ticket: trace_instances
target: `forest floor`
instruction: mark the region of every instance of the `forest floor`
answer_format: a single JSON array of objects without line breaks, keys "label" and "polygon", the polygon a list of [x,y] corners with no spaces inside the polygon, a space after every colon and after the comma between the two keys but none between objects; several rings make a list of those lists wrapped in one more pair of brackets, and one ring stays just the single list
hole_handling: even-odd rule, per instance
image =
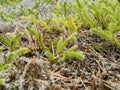
[{"label": "forest floor", "polygon": [[[54,64],[50,62],[50,60],[46,58],[47,57],[43,55],[44,51],[37,49],[39,50],[34,50],[31,52],[16,59],[11,62],[11,65],[9,69],[1,72],[0,77],[4,79],[5,80],[4,84],[0,86],[0,90],[120,90],[120,48],[119,48],[115,45],[109,41],[102,39],[97,35],[92,33],[90,29],[86,27],[82,26],[81,27],[78,31],[78,35],[76,39],[71,43],[69,47],[72,45],[78,45],[78,50],[82,51],[85,56],[84,60],[79,60],[75,58],[70,58],[58,64]],[[12,30],[12,33],[14,33],[25,30],[24,25],[22,28],[20,27],[26,23],[24,20],[18,20],[18,22],[14,21],[14,30]],[[58,31],[54,31],[54,33],[52,33],[52,36],[48,33],[44,33],[44,36],[52,37],[57,37],[60,35]],[[0,55],[0,60],[4,60],[4,55],[9,52],[5,49]],[[5,34],[9,31],[4,31],[4,29],[1,29],[1,34]],[[29,44],[26,44],[26,40],[24,39],[23,38],[22,42],[29,46]]]}]

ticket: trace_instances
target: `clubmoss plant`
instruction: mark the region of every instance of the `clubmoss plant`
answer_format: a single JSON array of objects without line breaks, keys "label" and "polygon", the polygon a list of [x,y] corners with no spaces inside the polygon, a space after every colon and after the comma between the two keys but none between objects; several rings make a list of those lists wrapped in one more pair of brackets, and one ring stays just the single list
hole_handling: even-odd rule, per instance
[{"label": "clubmoss plant", "polygon": [[35,4],[32,9],[36,9],[43,3],[39,0],[37,0]]},{"label": "clubmoss plant", "polygon": [[8,60],[10,61],[22,55],[29,53],[31,51],[27,48],[20,48],[16,50],[9,53],[9,55],[7,57]]},{"label": "clubmoss plant", "polygon": [[65,50],[67,45],[72,41],[74,40],[77,35],[77,33],[73,33],[73,34],[69,36],[65,41],[64,39],[64,42],[62,37],[60,37],[56,39],[52,42],[51,43],[51,50],[49,49],[46,50],[46,55],[50,61],[54,63],[58,63],[58,62],[66,60],[68,58],[72,57],[82,60],[84,59],[84,57],[83,53],[79,52],[76,51],[78,47],[77,45],[72,46],[72,47],[67,50]]},{"label": "clubmoss plant", "polygon": [[[21,55],[26,54],[28,52],[30,52],[30,50],[26,48],[20,47],[20,45],[18,41],[19,41],[22,34],[23,33],[17,33],[16,35],[12,33],[7,33],[6,35],[8,36],[6,37],[2,35],[0,35],[0,39],[6,46],[7,44],[7,48],[8,47],[10,52],[7,57],[8,60],[12,60],[17,57]],[[1,48],[2,50],[2,47]]]},{"label": "clubmoss plant", "polygon": [[57,17],[56,14],[51,14],[53,15],[52,20],[53,26],[57,28],[56,29],[61,31],[64,32],[64,30],[68,29],[67,30],[67,31],[69,34],[70,35],[78,31],[81,26],[81,22],[80,24],[79,20],[77,16],[75,17],[71,16],[61,17]]},{"label": "clubmoss plant", "polygon": [[47,3],[48,4],[53,0],[36,0],[36,2],[32,9],[38,9],[38,7],[45,3],[46,4]]},{"label": "clubmoss plant", "polygon": [[99,0],[93,1],[88,2],[88,0],[85,1],[75,0],[75,4],[72,4],[74,8],[75,9],[71,9],[74,10],[77,15],[80,19],[80,23],[81,21],[85,27],[86,26],[90,28],[93,32],[100,35],[101,37],[107,39],[105,40],[109,40],[116,44],[119,48],[120,46],[119,41],[116,36],[116,32],[120,30],[119,24],[120,22],[120,17],[119,19],[120,13],[120,9],[119,4],[117,0],[112,0],[114,1],[108,2],[103,0]]},{"label": "clubmoss plant", "polygon": [[28,10],[30,14],[31,14],[37,18],[39,17],[39,15],[37,11],[29,8]]},{"label": "clubmoss plant", "polygon": [[38,21],[36,18],[30,17],[21,17],[24,19],[32,21],[34,23],[39,24],[39,25],[44,27],[49,31],[53,30],[52,29],[52,27],[51,26],[47,24],[48,23],[39,19]]},{"label": "clubmoss plant", "polygon": [[[120,48],[120,42],[117,38],[116,35],[109,30],[104,30],[101,28],[94,28],[96,29],[92,29],[92,31],[99,35],[103,38],[107,40],[112,41],[114,43]],[[114,31],[114,30],[113,29],[113,31]]]},{"label": "clubmoss plant", "polygon": [[63,8],[62,6],[61,8],[60,1],[56,1],[58,2],[55,2],[55,6],[57,6],[55,8],[51,7],[50,6],[51,11],[57,15],[57,16],[60,15],[64,15],[64,12],[60,9],[64,9]]},{"label": "clubmoss plant", "polygon": [[[56,12],[52,13],[52,18],[50,19],[51,23],[49,25],[49,23],[33,17],[24,16],[23,19],[29,20],[36,24],[38,24],[43,27],[46,28],[47,32],[48,31],[54,32],[51,30],[55,29],[59,30],[63,32],[65,31],[63,30],[67,30],[69,36],[64,40],[61,36],[57,38],[54,40],[50,40],[50,42],[48,42],[50,46],[49,47],[45,46],[42,35],[43,34],[40,30],[40,32],[33,27],[32,28],[28,27],[27,28],[27,29],[31,35],[33,35],[35,37],[40,48],[40,49],[45,50],[45,54],[50,61],[54,63],[60,62],[58,61],[61,60],[65,60],[67,58],[72,57],[77,58],[81,60],[85,57],[84,56],[81,52],[77,51],[76,51],[78,47],[73,45],[70,49],[66,50],[68,49],[66,48],[69,44],[72,41],[76,38],[78,29],[81,27],[81,23],[79,21],[79,17],[75,16],[77,17],[71,16],[73,15],[67,16],[70,10],[71,6],[71,4],[66,2],[62,3],[62,4],[58,1],[56,4],[57,7],[55,8],[50,7],[52,8],[50,9]],[[62,11],[63,9],[64,11],[64,12]],[[73,56],[70,55],[74,54],[73,55]],[[63,13],[64,15],[61,14]]]},{"label": "clubmoss plant", "polygon": [[[40,49],[45,51],[45,54],[49,60],[53,63],[59,63],[59,61],[64,60],[67,58],[72,57],[77,58],[81,60],[84,59],[84,55],[80,52],[78,51],[77,53],[76,51],[78,47],[77,45],[72,46],[70,49],[66,50],[68,48],[66,48],[69,44],[69,43],[75,39],[77,35],[77,33],[74,33],[69,36],[69,37],[64,40],[63,41],[63,37],[59,37],[54,40],[49,40],[51,41],[47,43],[49,43],[49,46],[45,46],[44,43],[42,35],[42,32],[38,32],[37,29],[36,31],[34,27],[30,28],[31,27],[27,27],[27,31],[28,30],[30,34],[34,36],[38,43],[38,45]],[[74,54],[73,56],[71,55]]]},{"label": "clubmoss plant", "polygon": [[58,0],[59,1],[55,2],[55,7],[52,7],[51,5],[50,9],[52,12],[53,13],[57,15],[58,16],[64,16],[65,17],[69,15],[70,13],[71,15],[72,10],[71,12],[72,7],[71,3],[67,2],[66,1],[62,2]]},{"label": "clubmoss plant", "polygon": [[0,0],[0,4],[4,6],[13,5],[16,3],[22,1],[20,0]]},{"label": "clubmoss plant", "polygon": [[53,0],[36,0],[36,2],[32,9],[36,9],[40,6],[45,3],[47,3],[47,4],[51,2]]},{"label": "clubmoss plant", "polygon": [[1,34],[0,36],[0,40],[5,44],[7,45],[10,51],[14,51],[17,47],[18,45],[19,47],[18,40],[19,40],[22,33],[17,33],[16,35],[12,33],[8,33],[6,34],[7,36],[6,38],[5,36]]},{"label": "clubmoss plant", "polygon": [[31,16],[37,18],[39,17],[38,13],[39,12],[33,9],[27,8],[29,9],[25,9],[21,7],[22,8],[19,8],[22,13],[23,16]]},{"label": "clubmoss plant", "polygon": [[29,15],[29,11],[25,9],[22,7],[18,9],[22,12],[22,15],[27,16]]},{"label": "clubmoss plant", "polygon": [[11,21],[11,20],[16,18],[16,13],[14,11],[10,11],[9,13],[0,12],[0,16],[3,21],[7,22]]},{"label": "clubmoss plant", "polygon": [[42,33],[37,31],[37,29],[36,31],[34,27],[31,27],[33,28],[27,27],[27,29],[34,37],[35,35],[35,37],[38,42],[38,46],[39,44],[40,49],[45,49],[45,47],[42,36]]},{"label": "clubmoss plant", "polygon": [[74,40],[77,35],[77,33],[74,33],[68,37],[64,42],[62,37],[61,37],[57,44],[56,54],[57,52],[57,54],[61,52],[72,40]]},{"label": "clubmoss plant", "polygon": [[62,22],[64,27],[67,28],[70,35],[74,33],[77,33],[82,24],[80,23],[78,17],[76,16],[77,17],[69,16],[65,18],[67,19],[63,20],[62,18],[61,22]]}]

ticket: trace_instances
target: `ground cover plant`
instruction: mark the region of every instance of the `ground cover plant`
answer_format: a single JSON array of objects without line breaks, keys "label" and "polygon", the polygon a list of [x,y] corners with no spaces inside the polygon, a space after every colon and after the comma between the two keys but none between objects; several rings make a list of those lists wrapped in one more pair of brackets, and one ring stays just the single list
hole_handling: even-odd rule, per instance
[{"label": "ground cover plant", "polygon": [[13,5],[14,4],[21,1],[22,0],[1,0],[0,3],[0,5],[5,6]]},{"label": "ground cover plant", "polygon": [[[15,25],[14,30],[10,31],[3,31],[5,32],[0,31],[0,90],[120,90],[120,37],[119,39],[120,31],[120,25],[119,27],[120,19],[120,3],[116,0],[70,0],[36,0],[29,8],[22,6],[18,7],[17,12],[15,10],[11,10],[7,13],[3,12],[0,12],[1,21],[5,23],[14,22],[15,19]],[[0,4],[5,8],[9,7],[10,8],[11,3],[15,5],[18,4],[25,0],[1,0]],[[25,1],[29,4],[30,1]],[[11,2],[9,5],[8,1]],[[42,8],[42,11],[39,9]]]}]

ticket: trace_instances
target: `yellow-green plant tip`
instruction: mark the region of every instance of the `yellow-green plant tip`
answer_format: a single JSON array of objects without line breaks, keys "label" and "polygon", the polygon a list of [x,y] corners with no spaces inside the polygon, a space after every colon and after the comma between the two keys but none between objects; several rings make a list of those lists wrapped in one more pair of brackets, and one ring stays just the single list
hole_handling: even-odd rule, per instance
[{"label": "yellow-green plant tip", "polygon": [[60,45],[59,43],[59,47],[58,45],[56,52],[57,54],[61,52],[71,41],[75,39],[78,34],[76,33],[74,33],[68,37],[63,43],[62,41]]},{"label": "yellow-green plant tip", "polygon": [[0,85],[4,85],[5,84],[5,80],[1,78],[0,81]]},{"label": "yellow-green plant tip", "polygon": [[34,6],[33,9],[36,9],[42,4],[41,1],[37,1]]},{"label": "yellow-green plant tip", "polygon": [[20,49],[10,52],[10,54],[8,56],[8,60],[12,60],[16,58],[16,57],[20,57],[19,56],[27,53],[31,51],[27,48],[20,48]]},{"label": "yellow-green plant tip", "polygon": [[22,33],[18,32],[20,33],[17,33],[12,39],[11,37],[10,44],[10,51],[13,51],[14,49],[18,44],[18,40],[19,40]]},{"label": "yellow-green plant tip", "polygon": [[46,55],[50,61],[54,61],[54,57],[52,53],[48,50],[47,50],[45,54],[46,54]]},{"label": "yellow-green plant tip", "polygon": [[30,28],[31,27],[26,27],[27,30],[37,38],[37,32],[34,27]]},{"label": "yellow-green plant tip", "polygon": [[31,27],[26,27],[29,32],[35,36],[36,40],[38,40],[38,42],[40,49],[45,49],[45,47],[42,36],[42,33],[38,32],[37,33],[37,29],[36,31],[34,27],[30,28]]},{"label": "yellow-green plant tip", "polygon": [[10,47],[10,43],[8,39],[4,36],[0,34],[0,40],[9,47]]},{"label": "yellow-green plant tip", "polygon": [[52,16],[53,16],[52,21],[55,25],[57,29],[61,31],[62,29],[60,25],[58,16],[57,15],[53,13]]},{"label": "yellow-green plant tip", "polygon": [[37,33],[37,38],[40,48],[44,50],[45,48],[44,42],[43,41],[42,34],[41,33]]},{"label": "yellow-green plant tip", "polygon": [[4,65],[0,65],[0,71],[8,69],[10,66],[10,64],[2,64]]},{"label": "yellow-green plant tip", "polygon": [[5,34],[10,38],[14,38],[15,36],[15,34],[9,32]]},{"label": "yellow-green plant tip", "polygon": [[73,58],[71,57],[76,58],[82,60],[85,58],[85,57],[82,52],[77,52],[69,51],[67,52],[66,53],[66,58]]},{"label": "yellow-green plant tip", "polygon": [[28,9],[29,13],[33,14],[37,19],[38,17],[38,12],[34,10],[30,9]]},{"label": "yellow-green plant tip", "polygon": [[7,36],[12,39],[14,38],[18,38],[22,35],[24,34],[21,32],[20,32],[16,34],[10,33],[6,33]]},{"label": "yellow-green plant tip", "polygon": [[46,28],[50,31],[52,27],[48,25],[47,24],[46,22],[39,19],[39,20],[35,18],[29,16],[25,16],[21,18],[23,19],[30,20],[31,21],[45,27]]},{"label": "yellow-green plant tip", "polygon": [[91,31],[96,32],[94,33],[99,34],[101,37],[106,39],[107,40],[113,40],[113,34],[109,31],[105,31],[101,28],[96,28]]},{"label": "yellow-green plant tip", "polygon": [[61,46],[61,45],[63,42],[63,38],[61,36],[57,43],[57,48],[56,53],[59,53]]},{"label": "yellow-green plant tip", "polygon": [[0,46],[0,53],[2,51],[4,47],[2,46]]},{"label": "yellow-green plant tip", "polygon": [[75,45],[73,46],[66,51],[73,51],[77,50],[78,46],[79,45]]}]

